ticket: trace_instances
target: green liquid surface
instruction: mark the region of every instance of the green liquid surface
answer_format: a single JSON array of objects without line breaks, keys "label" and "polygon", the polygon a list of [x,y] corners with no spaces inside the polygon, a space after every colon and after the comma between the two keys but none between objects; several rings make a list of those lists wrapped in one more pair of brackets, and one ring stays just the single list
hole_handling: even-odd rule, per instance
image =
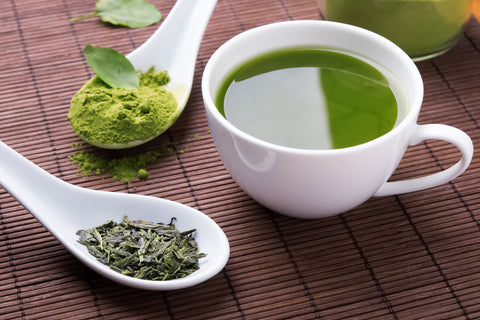
[{"label": "green liquid surface", "polygon": [[217,92],[216,105],[224,117],[240,130],[265,141],[284,146],[305,149],[335,149],[349,147],[364,143],[379,137],[390,131],[397,121],[398,109],[396,96],[391,87],[390,78],[368,63],[350,55],[329,50],[316,48],[292,48],[272,52],[259,56],[240,65],[226,78]]}]

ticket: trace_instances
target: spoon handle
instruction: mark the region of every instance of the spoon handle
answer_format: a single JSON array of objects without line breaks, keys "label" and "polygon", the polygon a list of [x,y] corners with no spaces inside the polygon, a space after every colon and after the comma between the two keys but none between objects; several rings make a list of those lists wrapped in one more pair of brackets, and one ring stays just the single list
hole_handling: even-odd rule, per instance
[{"label": "spoon handle", "polygon": [[0,140],[0,185],[18,200],[26,208],[33,213],[39,210],[48,212],[50,206],[54,202],[56,197],[60,197],[61,192],[64,194],[68,184],[50,174],[22,156]]},{"label": "spoon handle", "polygon": [[149,39],[138,48],[127,56],[136,68],[145,71],[149,69],[152,65],[152,61],[156,62],[156,68],[159,70],[168,70],[170,75],[182,75],[182,79],[193,78],[197,54],[206,28],[210,17],[216,5],[217,0],[178,0],[161,25]]}]

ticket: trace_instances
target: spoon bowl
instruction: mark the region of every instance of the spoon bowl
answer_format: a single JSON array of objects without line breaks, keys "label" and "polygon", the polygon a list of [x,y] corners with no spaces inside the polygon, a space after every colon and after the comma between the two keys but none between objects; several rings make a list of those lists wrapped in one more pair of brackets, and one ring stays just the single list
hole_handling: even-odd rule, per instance
[{"label": "spoon bowl", "polygon": [[[168,200],[148,196],[92,190],[70,184],[50,174],[34,164],[0,141],[0,184],[40,221],[73,255],[93,270],[107,278],[121,284],[140,289],[153,290],[172,290],[186,288],[200,283],[212,277],[222,270],[229,258],[229,245],[228,240],[221,228],[210,218],[197,210],[182,204]],[[141,220],[168,223],[175,217],[175,227],[181,231],[196,229],[194,236],[201,252],[208,255],[199,260],[199,269],[186,277],[172,280],[158,281],[138,279],[118,273],[100,262],[88,253],[86,247],[79,243],[76,232],[81,229],[90,229],[111,220],[119,222],[126,216],[131,220]]]},{"label": "spoon bowl", "polygon": [[171,81],[163,87],[173,94],[178,103],[176,111],[169,117],[169,125],[163,127],[164,130],[156,130],[148,139],[131,141],[127,143],[99,143],[95,141],[86,141],[90,144],[107,149],[123,149],[138,146],[154,139],[167,130],[178,118],[186,106],[191,92],[197,57],[203,35],[218,0],[178,0],[160,26],[146,42],[126,56],[137,71],[146,72],[153,66],[157,70],[164,70],[168,72]]}]

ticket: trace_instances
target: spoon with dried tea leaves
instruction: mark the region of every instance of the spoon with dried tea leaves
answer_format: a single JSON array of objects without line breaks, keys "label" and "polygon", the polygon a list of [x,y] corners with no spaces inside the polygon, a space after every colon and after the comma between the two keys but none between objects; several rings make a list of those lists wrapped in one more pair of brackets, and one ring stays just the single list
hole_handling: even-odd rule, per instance
[{"label": "spoon with dried tea leaves", "polygon": [[[186,205],[164,199],[141,195],[92,190],[70,184],[48,173],[0,141],[0,185],[12,195],[27,209],[77,258],[98,273],[121,284],[136,288],[150,290],[173,290],[189,287],[200,283],[212,277],[222,270],[229,258],[229,245],[228,240],[221,228],[208,216]],[[194,237],[200,252],[205,253],[206,257],[199,260],[199,269],[183,278],[161,281],[139,279],[121,274],[102,263],[89,253],[86,247],[78,242],[77,231],[88,229],[101,225],[110,220],[121,222],[125,215],[132,220],[142,220],[167,224],[175,217],[175,227],[180,231],[195,229]]]},{"label": "spoon with dried tea leaves", "polygon": [[167,130],[178,118],[184,109],[190,96],[198,52],[203,35],[218,0],[178,0],[161,25],[149,39],[139,47],[126,56],[135,70],[145,73],[153,67],[155,71],[167,71],[170,81],[162,87],[173,95],[177,103],[177,107],[168,118],[168,123],[162,124],[161,128],[152,129],[152,134],[146,138],[132,139],[132,141],[108,142],[93,141],[83,137],[81,132],[77,132],[82,139],[95,146],[110,149],[121,149],[134,147],[152,140]]}]

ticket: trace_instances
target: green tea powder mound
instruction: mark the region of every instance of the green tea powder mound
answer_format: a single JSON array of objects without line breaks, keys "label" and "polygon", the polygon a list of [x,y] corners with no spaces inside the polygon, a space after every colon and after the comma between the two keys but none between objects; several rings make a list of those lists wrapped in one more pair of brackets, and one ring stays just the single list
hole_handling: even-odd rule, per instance
[{"label": "green tea powder mound", "polygon": [[164,132],[174,120],[176,114],[177,102],[174,95],[161,86],[169,83],[169,77],[166,71],[154,71],[152,67],[148,72],[140,73],[140,85],[138,89],[111,88],[96,76],[86,83],[72,98],[68,117],[74,130],[82,139],[92,144],[121,144],[139,140],[147,140]]}]

